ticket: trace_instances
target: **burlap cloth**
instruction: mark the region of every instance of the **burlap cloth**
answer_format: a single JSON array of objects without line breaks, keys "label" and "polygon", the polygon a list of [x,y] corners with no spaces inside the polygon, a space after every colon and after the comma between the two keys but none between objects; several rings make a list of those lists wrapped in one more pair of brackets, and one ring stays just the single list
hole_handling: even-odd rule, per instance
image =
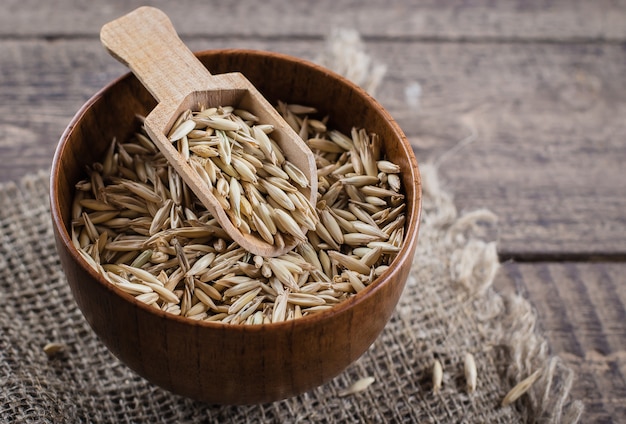
[{"label": "burlap cloth", "polygon": [[[1,422],[31,423],[100,422],[112,423],[259,422],[393,422],[507,423],[516,422],[578,422],[583,404],[569,397],[574,374],[550,353],[546,341],[535,329],[535,314],[523,297],[501,295],[491,287],[499,265],[495,245],[487,236],[495,226],[495,216],[482,209],[459,217],[451,197],[439,187],[435,166],[422,165],[423,191],[423,215],[417,251],[406,289],[392,318],[372,347],[355,363],[329,383],[300,396],[269,404],[245,406],[212,406],[177,396],[147,382],[118,361],[95,336],[74,303],[55,249],[49,210],[47,171],[28,176],[19,182],[0,185],[0,418]],[[373,92],[386,68],[365,54],[357,32],[332,33],[319,61]],[[502,399],[513,386],[539,368],[542,377],[512,406],[500,407]],[[474,354],[478,373],[477,390],[467,393],[462,360],[467,352]],[[432,390],[432,368],[435,358],[444,365],[443,390],[435,394]],[[375,380],[366,390],[343,397],[345,389],[366,376]],[[64,344],[66,350],[49,358],[42,348],[49,342]],[[421,88],[414,84],[408,104],[417,105]]]},{"label": "burlap cloth", "polygon": [[[299,396],[270,404],[246,406],[212,406],[176,396],[142,379],[117,360],[95,336],[74,303],[55,250],[48,204],[48,175],[44,172],[26,177],[21,181],[0,186],[0,421],[5,422],[109,422],[113,423],[150,422],[339,422],[485,422],[577,422],[583,406],[569,397],[573,374],[555,358],[550,358],[545,340],[535,329],[535,317],[530,304],[520,297],[499,295],[491,286],[498,264],[494,243],[483,240],[481,230],[495,219],[491,213],[481,210],[459,217],[450,196],[440,189],[433,166],[422,167],[424,186],[424,211],[418,249],[408,284],[394,315],[379,338],[361,358],[330,383]],[[527,394],[510,407],[499,406],[510,387],[540,367],[543,374]],[[474,354],[478,372],[477,391],[467,394],[462,361],[466,351]],[[443,388],[437,395],[432,392],[431,371],[434,358],[440,359],[444,369]],[[364,391],[343,397],[339,394],[362,377],[373,377],[376,381]],[[51,341],[68,346],[61,354],[48,358],[42,348]]]}]

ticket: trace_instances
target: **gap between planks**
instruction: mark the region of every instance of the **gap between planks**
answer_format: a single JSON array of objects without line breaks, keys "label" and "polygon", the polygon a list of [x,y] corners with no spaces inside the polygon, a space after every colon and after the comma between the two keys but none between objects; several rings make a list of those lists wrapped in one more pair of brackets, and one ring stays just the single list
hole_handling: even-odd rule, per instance
[{"label": "gap between planks", "polygon": [[[446,44],[470,44],[495,45],[516,44],[577,45],[583,44],[594,45],[621,45],[626,43],[626,37],[582,36],[556,37],[516,36],[470,36],[465,35],[441,36],[435,35],[431,36],[425,35],[376,35],[376,36],[361,34],[362,40],[367,43],[383,43],[388,42],[405,43]],[[181,37],[185,40],[200,40],[209,38],[213,40],[230,40],[243,41],[248,40],[274,42],[283,41],[310,41],[317,42],[325,40],[325,35],[290,34],[284,35],[252,35],[223,33],[211,34],[193,33],[183,33]],[[7,41],[41,41],[53,42],[66,40],[71,41],[97,41],[100,37],[95,33],[53,33],[34,34],[0,34],[0,42]]]}]

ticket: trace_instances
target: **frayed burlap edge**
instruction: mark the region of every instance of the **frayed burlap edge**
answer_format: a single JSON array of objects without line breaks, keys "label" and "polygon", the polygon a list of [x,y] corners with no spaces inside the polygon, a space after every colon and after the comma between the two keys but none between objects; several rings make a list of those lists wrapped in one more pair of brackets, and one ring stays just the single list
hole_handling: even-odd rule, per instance
[{"label": "frayed burlap edge", "polygon": [[569,399],[575,373],[557,356],[550,355],[548,341],[536,329],[537,318],[531,304],[518,294],[500,294],[494,289],[493,284],[500,266],[495,242],[486,242],[481,237],[485,225],[489,227],[495,225],[497,217],[486,209],[476,210],[457,218],[457,210],[450,195],[441,188],[436,165],[424,165],[420,168],[422,176],[424,197],[429,203],[424,205],[424,221],[447,229],[445,242],[452,250],[451,266],[452,280],[466,290],[474,318],[483,323],[482,330],[491,347],[499,351],[498,355],[504,356],[503,362],[510,364],[499,371],[504,383],[509,389],[538,370],[540,376],[527,392],[514,404],[509,406],[517,409],[523,422],[576,423],[581,417],[584,407],[582,401]]},{"label": "frayed burlap edge", "polygon": [[[537,371],[542,375],[527,392],[525,408],[519,408],[526,422],[576,423],[583,412],[583,404],[579,401],[569,402],[569,393],[574,380],[574,372],[562,363],[559,357],[550,355],[547,341],[535,330],[536,317],[530,303],[520,296],[498,294],[492,286],[500,265],[495,242],[485,242],[477,234],[481,224],[495,224],[497,217],[486,209],[471,212],[459,218],[451,196],[440,185],[437,169],[444,160],[477,139],[478,134],[472,130],[470,135],[442,155],[432,164],[421,166],[424,200],[431,203],[424,205],[424,224],[448,229],[445,243],[454,251],[450,264],[453,281],[462,286],[486,319],[484,329],[491,344],[500,348],[510,364],[502,373],[504,380],[513,388],[516,384]],[[384,76],[387,67],[369,55],[358,31],[349,28],[333,29],[327,37],[324,50],[317,60],[321,64],[350,79],[374,96]],[[407,105],[414,113],[418,107],[422,88],[416,81],[405,89]]]}]

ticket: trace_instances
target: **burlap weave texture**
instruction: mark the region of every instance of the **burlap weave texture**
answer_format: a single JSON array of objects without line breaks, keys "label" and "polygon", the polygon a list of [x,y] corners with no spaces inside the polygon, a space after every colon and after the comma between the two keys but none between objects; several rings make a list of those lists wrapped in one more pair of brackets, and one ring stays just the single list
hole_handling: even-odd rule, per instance
[{"label": "burlap weave texture", "polygon": [[[297,397],[269,404],[244,406],[212,406],[176,396],[143,380],[112,356],[87,325],[71,296],[56,254],[49,215],[46,172],[29,176],[19,183],[0,186],[0,422],[104,422],[127,423],[156,422],[176,423],[193,422],[468,422],[577,422],[582,405],[567,396],[573,375],[556,358],[549,358],[545,341],[534,329],[534,316],[529,304],[519,297],[504,298],[490,287],[498,265],[494,244],[481,239],[480,223],[490,223],[494,217],[488,211],[479,211],[459,217],[450,197],[439,188],[433,168],[423,165],[424,193],[424,213],[417,253],[407,287],[393,317],[373,346],[355,363],[330,383]],[[502,408],[499,404],[508,390],[518,381],[539,367],[544,370],[540,379],[514,406]],[[466,393],[462,359],[467,351],[475,355],[478,372],[478,386],[475,394]],[[431,369],[435,357],[443,363],[444,383],[440,394],[432,394]],[[343,397],[338,395],[358,379],[370,376],[376,381],[363,392]],[[67,345],[66,351],[49,359],[42,349],[49,341]]]}]

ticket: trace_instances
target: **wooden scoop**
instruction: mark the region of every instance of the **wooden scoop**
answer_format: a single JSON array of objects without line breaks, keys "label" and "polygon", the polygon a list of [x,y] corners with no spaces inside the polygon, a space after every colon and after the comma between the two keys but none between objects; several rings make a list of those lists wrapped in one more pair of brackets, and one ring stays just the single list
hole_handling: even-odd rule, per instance
[{"label": "wooden scoop", "polygon": [[129,67],[136,76],[157,100],[158,104],[145,119],[145,128],[151,139],[203,204],[213,215],[233,240],[250,252],[267,257],[278,256],[290,250],[298,243],[291,237],[285,237],[285,245],[282,249],[250,234],[243,233],[233,225],[226,213],[206,184],[190,166],[166,136],[179,115],[186,109],[193,109],[201,105],[206,107],[233,106],[248,110],[259,118],[260,122],[274,125],[272,137],[281,148],[285,157],[303,172],[309,178],[309,186],[303,193],[314,205],[317,193],[317,180],[315,160],[311,150],[249,81],[240,73],[211,75],[208,71],[179,38],[169,18],[161,10],[150,7],[140,7],[132,12],[103,26],[100,35],[103,44],[112,56]]}]

